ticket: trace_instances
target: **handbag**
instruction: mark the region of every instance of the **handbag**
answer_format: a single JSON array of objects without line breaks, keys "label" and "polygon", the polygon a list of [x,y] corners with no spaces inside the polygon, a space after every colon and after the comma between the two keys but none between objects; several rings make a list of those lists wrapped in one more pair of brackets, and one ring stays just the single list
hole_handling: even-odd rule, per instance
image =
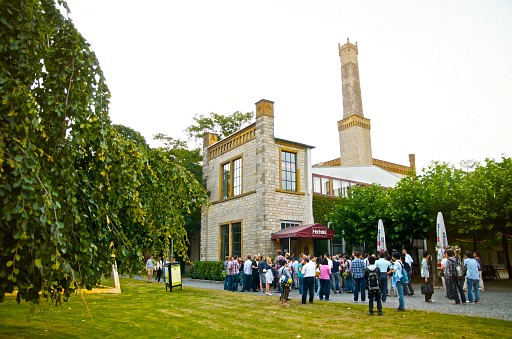
[{"label": "handbag", "polygon": [[433,286],[427,283],[424,283],[421,287],[421,294],[425,295],[426,294],[433,294],[434,292]]}]

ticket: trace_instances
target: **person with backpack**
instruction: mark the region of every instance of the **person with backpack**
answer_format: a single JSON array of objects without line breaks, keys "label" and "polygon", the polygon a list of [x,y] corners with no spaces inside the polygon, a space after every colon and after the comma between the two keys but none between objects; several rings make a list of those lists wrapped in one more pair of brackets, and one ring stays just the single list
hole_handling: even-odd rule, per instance
[{"label": "person with backpack", "polygon": [[369,315],[372,316],[374,315],[374,311],[373,307],[375,301],[377,305],[378,316],[382,316],[381,287],[381,273],[380,268],[375,265],[375,257],[369,255],[368,259],[369,265],[366,267],[364,275],[367,282],[368,295],[369,303]]},{"label": "person with backpack", "polygon": [[283,259],[280,264],[281,268],[280,269],[280,286],[281,284],[282,292],[280,298],[280,304],[288,307],[290,305],[287,303],[289,299],[290,288],[292,283],[292,277],[291,268],[290,268],[287,260]]},{"label": "person with backpack", "polygon": [[[451,294],[455,301],[451,304],[457,304],[466,303],[466,299],[465,294],[463,288],[463,283],[464,275],[462,267],[458,258],[456,258],[454,253],[451,249],[446,251],[448,258],[446,264],[445,270],[444,274],[450,278],[450,286]],[[460,298],[458,297],[460,292]]]}]

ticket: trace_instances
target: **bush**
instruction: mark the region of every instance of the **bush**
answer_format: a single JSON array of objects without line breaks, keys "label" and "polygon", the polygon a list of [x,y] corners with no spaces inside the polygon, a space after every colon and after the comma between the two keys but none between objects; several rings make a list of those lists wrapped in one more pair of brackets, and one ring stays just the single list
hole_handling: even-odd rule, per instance
[{"label": "bush", "polygon": [[199,261],[192,264],[189,275],[193,279],[213,280],[220,281],[224,281],[223,272],[224,263],[220,261]]}]

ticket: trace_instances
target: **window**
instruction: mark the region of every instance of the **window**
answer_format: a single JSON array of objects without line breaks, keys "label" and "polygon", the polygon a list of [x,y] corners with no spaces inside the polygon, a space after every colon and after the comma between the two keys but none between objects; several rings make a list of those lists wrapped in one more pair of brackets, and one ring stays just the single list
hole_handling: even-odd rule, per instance
[{"label": "window", "polygon": [[339,197],[342,192],[342,184],[340,180],[335,180],[333,179],[332,183],[333,195]]},{"label": "window", "polygon": [[313,177],[314,193],[322,193],[321,188],[321,181],[320,177],[315,177],[317,176]]},{"label": "window", "polygon": [[330,179],[328,178],[323,178],[321,179],[322,183],[322,194],[327,195],[331,195],[330,188]]},{"label": "window", "polygon": [[231,226],[232,245],[231,249],[232,255],[236,255],[241,258],[242,252],[241,231],[241,224],[242,223],[238,222],[237,223],[233,223]]},{"label": "window", "polygon": [[242,253],[242,233],[241,222],[236,222],[232,223],[222,224],[220,227],[220,242],[219,246],[220,260],[224,260],[225,256],[232,256],[236,255],[240,257]]},{"label": "window", "polygon": [[282,222],[281,223],[281,230],[291,227],[298,226],[301,224],[299,222],[289,221],[284,221]]},{"label": "window", "polygon": [[225,257],[230,255],[229,246],[229,225],[221,225],[220,234],[220,242],[221,259],[225,258]]},{"label": "window", "polygon": [[296,160],[298,154],[286,151],[281,151],[281,188],[284,190],[297,191],[297,169]]},{"label": "window", "polygon": [[221,165],[221,199],[227,199],[234,196],[240,195],[242,192],[242,164],[241,158],[238,158],[226,163]]}]

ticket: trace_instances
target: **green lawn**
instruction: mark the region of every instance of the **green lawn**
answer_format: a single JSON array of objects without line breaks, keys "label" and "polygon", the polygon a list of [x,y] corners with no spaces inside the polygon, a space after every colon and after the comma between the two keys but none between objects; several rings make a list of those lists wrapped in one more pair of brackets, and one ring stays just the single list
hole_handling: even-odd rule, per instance
[{"label": "green lawn", "polygon": [[384,317],[369,317],[366,313],[367,305],[362,305],[318,302],[301,306],[299,299],[292,299],[288,308],[279,305],[277,297],[270,297],[258,294],[248,294],[188,288],[175,288],[172,293],[166,292],[162,284],[148,284],[143,281],[124,278],[121,281],[122,295],[94,294],[74,296],[57,308],[44,302],[37,306],[35,314],[31,313],[28,303],[17,304],[14,297],[6,297],[4,302],[0,304],[0,337],[15,338],[50,337],[55,338],[195,338],[201,337],[216,338],[425,338],[483,338],[508,336],[512,323],[508,321],[415,311],[396,313],[391,309],[384,309]]}]

